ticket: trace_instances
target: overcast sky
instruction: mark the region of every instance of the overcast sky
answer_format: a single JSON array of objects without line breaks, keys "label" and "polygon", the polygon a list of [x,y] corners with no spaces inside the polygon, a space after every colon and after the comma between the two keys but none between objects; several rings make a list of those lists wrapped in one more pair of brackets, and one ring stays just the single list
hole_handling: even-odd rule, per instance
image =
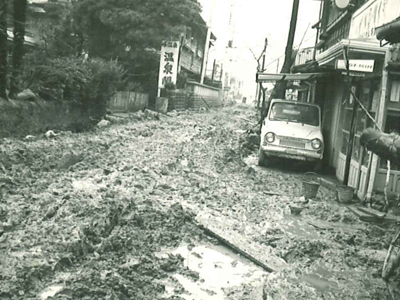
[{"label": "overcast sky", "polygon": [[[199,0],[203,8],[203,18],[207,23],[211,22],[214,34],[217,36],[217,43],[210,53],[209,62],[211,62],[215,59],[222,61],[224,59],[225,49],[228,40],[232,39],[232,31],[233,35],[234,47],[236,47],[236,53],[231,66],[236,70],[239,70],[242,77],[245,83],[245,92],[247,97],[254,97],[255,91],[255,77],[256,63],[249,49],[253,50],[257,56],[261,53],[264,43],[264,39],[268,37],[268,44],[266,60],[266,65],[269,65],[267,72],[276,72],[277,66],[276,58],[280,57],[284,54],[288,33],[293,1],[294,0]],[[315,38],[316,30],[311,28],[318,20],[320,5],[320,1],[310,0],[300,0],[300,6],[295,41],[295,46],[299,44],[305,34],[304,40],[301,47],[313,46],[315,42]],[[232,24],[234,26],[234,30],[230,30],[229,26],[230,8],[232,3],[234,4]],[[212,20],[210,20],[213,1],[215,1],[215,6]],[[281,65],[283,61],[283,56],[280,60]]]}]

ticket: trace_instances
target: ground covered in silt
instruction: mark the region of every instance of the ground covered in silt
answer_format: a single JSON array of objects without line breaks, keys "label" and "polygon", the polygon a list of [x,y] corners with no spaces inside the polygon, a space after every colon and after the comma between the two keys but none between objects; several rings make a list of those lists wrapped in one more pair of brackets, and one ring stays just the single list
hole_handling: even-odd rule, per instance
[{"label": "ground covered in silt", "polygon": [[[251,122],[256,122],[256,112],[250,107],[233,106],[209,111],[185,111],[155,118],[143,116],[89,132],[77,134],[61,132],[55,137],[31,137],[27,140],[2,139],[0,146],[0,299],[249,299],[393,299],[381,277],[381,270],[390,241],[396,229],[395,223],[364,223],[344,205],[337,203],[333,192],[321,186],[316,198],[306,203],[301,199],[301,180],[304,170],[291,166],[264,169],[256,166],[255,148],[245,131],[252,127]],[[203,228],[209,229],[273,270],[269,272],[228,248]],[[290,208],[293,204],[303,209],[299,215],[292,214]]]}]

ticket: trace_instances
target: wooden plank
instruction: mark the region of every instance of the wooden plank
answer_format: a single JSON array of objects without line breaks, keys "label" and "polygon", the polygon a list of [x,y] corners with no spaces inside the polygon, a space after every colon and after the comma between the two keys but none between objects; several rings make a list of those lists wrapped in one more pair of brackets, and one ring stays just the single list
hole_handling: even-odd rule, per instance
[{"label": "wooden plank", "polygon": [[258,243],[254,240],[254,236],[232,229],[238,227],[238,221],[225,216],[217,216],[213,214],[201,212],[203,213],[198,214],[196,218],[196,223],[200,228],[205,229],[205,233],[215,238],[227,247],[248,259],[265,270],[269,272],[281,270],[288,265],[283,259],[275,255],[272,247]]},{"label": "wooden plank", "polygon": [[323,230],[333,230],[351,232],[355,233],[356,232],[365,229],[365,225],[346,224],[342,223],[337,223],[320,220],[316,221],[306,223],[318,229]]},{"label": "wooden plank", "polygon": [[346,208],[351,211],[353,213],[361,219],[359,220],[370,222],[380,222],[383,220],[375,217],[365,213],[355,208],[349,207]]},{"label": "wooden plank", "polygon": [[273,272],[275,271],[263,263],[239,248],[213,231],[200,224],[197,224],[199,228],[203,230],[206,234],[214,238],[215,238],[223,244],[232,250],[238,253],[244,257],[248,259],[268,272]]},{"label": "wooden plank", "polygon": [[284,194],[270,191],[263,191],[264,194],[269,195],[284,196]]},{"label": "wooden plank", "polygon": [[384,218],[386,215],[386,213],[381,212],[374,209],[369,208],[365,207],[357,207],[357,209],[367,214],[374,216],[378,218]]}]

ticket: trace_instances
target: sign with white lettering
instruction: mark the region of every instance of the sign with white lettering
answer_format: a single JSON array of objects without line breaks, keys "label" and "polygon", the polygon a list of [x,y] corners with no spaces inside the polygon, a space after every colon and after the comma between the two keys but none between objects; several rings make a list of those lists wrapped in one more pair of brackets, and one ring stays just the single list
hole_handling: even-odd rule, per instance
[{"label": "sign with white lettering", "polygon": [[[373,72],[374,68],[374,60],[356,60],[358,59],[351,60],[350,58],[349,63],[349,69],[350,71],[361,72],[366,72],[370,73]],[[344,60],[337,60],[336,63],[336,69],[341,69],[346,70],[346,65]]]},{"label": "sign with white lettering", "polygon": [[376,39],[375,28],[380,26],[393,20],[399,17],[400,13],[400,0],[371,0],[366,3],[359,9],[353,14],[351,24],[349,37],[350,39],[361,38],[372,38]]},{"label": "sign with white lettering", "polygon": [[158,87],[164,89],[166,84],[176,84],[178,69],[178,61],[180,45],[179,41],[166,41],[162,43],[160,62],[159,80]]},{"label": "sign with white lettering", "polygon": [[[349,74],[350,77],[365,77],[365,73],[361,73],[351,72]],[[343,72],[340,74],[344,75],[347,75],[347,72]]]}]

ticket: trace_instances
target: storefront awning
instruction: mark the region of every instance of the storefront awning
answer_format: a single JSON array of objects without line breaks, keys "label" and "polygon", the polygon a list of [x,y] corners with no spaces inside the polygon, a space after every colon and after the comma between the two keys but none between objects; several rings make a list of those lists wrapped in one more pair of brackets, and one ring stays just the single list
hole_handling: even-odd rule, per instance
[{"label": "storefront awning", "polygon": [[381,41],[385,40],[392,44],[396,43],[400,43],[400,18],[398,18],[393,21],[376,28],[376,31],[377,39]]},{"label": "storefront awning", "polygon": [[348,40],[342,40],[327,50],[317,55],[316,59],[320,67],[321,66],[330,64],[334,65],[337,58],[343,58],[343,48],[347,47],[350,55],[359,54],[381,55],[385,55],[386,47],[380,47],[379,41],[375,40],[365,39],[352,39]]},{"label": "storefront awning", "polygon": [[286,81],[307,80],[315,78],[324,75],[320,73],[300,73],[296,74],[286,73],[257,73],[256,78],[256,82],[259,83],[265,82]]}]

